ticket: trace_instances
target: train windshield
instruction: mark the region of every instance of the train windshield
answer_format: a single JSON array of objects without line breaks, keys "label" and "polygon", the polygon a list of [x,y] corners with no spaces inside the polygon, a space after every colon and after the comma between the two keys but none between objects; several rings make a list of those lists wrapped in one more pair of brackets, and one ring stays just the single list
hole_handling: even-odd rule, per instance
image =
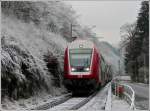
[{"label": "train windshield", "polygon": [[90,67],[92,53],[92,49],[70,49],[70,61],[71,67]]}]

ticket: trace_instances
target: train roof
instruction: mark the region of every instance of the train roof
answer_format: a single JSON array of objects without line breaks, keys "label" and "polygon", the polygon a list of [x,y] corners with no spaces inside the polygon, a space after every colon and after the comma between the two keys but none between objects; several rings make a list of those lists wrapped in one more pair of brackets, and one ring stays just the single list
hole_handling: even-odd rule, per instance
[{"label": "train roof", "polygon": [[90,41],[86,40],[76,40],[72,42],[68,45],[69,50],[70,49],[81,48],[93,48],[94,47],[94,43]]}]

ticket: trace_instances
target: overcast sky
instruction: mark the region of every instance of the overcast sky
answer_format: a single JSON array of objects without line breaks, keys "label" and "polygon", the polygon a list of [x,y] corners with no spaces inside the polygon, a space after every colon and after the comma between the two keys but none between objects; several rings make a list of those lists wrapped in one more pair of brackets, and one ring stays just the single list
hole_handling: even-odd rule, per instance
[{"label": "overcast sky", "polygon": [[119,42],[121,38],[120,37],[120,28],[123,24],[127,23],[131,23],[135,22],[140,8],[141,2],[142,1],[138,1],[134,0],[136,1],[64,1],[68,4],[71,4],[72,6],[72,7],[80,17],[78,19],[79,23],[83,24],[81,25],[86,25],[90,27],[94,26],[92,25],[96,25],[96,27],[92,30],[100,37],[105,37],[100,39],[102,41],[107,41],[113,45],[117,45]]}]

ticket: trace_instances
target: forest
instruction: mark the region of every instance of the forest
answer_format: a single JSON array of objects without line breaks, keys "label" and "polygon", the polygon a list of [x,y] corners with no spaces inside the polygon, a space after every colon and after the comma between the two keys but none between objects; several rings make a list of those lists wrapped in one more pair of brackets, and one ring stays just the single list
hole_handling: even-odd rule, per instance
[{"label": "forest", "polygon": [[120,31],[122,39],[122,43],[121,47],[125,47],[125,70],[127,74],[131,76],[132,81],[136,82],[149,83],[149,3],[148,1],[144,1],[141,3],[141,7],[138,14],[137,19],[134,23],[128,24],[130,23],[127,23],[121,26]]}]

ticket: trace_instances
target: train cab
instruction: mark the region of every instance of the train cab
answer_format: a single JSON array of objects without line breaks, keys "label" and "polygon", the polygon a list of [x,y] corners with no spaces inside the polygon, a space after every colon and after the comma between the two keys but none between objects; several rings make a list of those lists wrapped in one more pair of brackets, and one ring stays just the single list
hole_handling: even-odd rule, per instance
[{"label": "train cab", "polygon": [[69,44],[67,48],[66,47],[64,62],[64,82],[67,88],[71,90],[77,89],[88,89],[86,90],[97,88],[100,82],[100,74],[99,70],[100,70],[99,66],[100,64],[99,57],[100,57],[98,52],[96,48],[92,42],[85,40],[77,40]]}]

